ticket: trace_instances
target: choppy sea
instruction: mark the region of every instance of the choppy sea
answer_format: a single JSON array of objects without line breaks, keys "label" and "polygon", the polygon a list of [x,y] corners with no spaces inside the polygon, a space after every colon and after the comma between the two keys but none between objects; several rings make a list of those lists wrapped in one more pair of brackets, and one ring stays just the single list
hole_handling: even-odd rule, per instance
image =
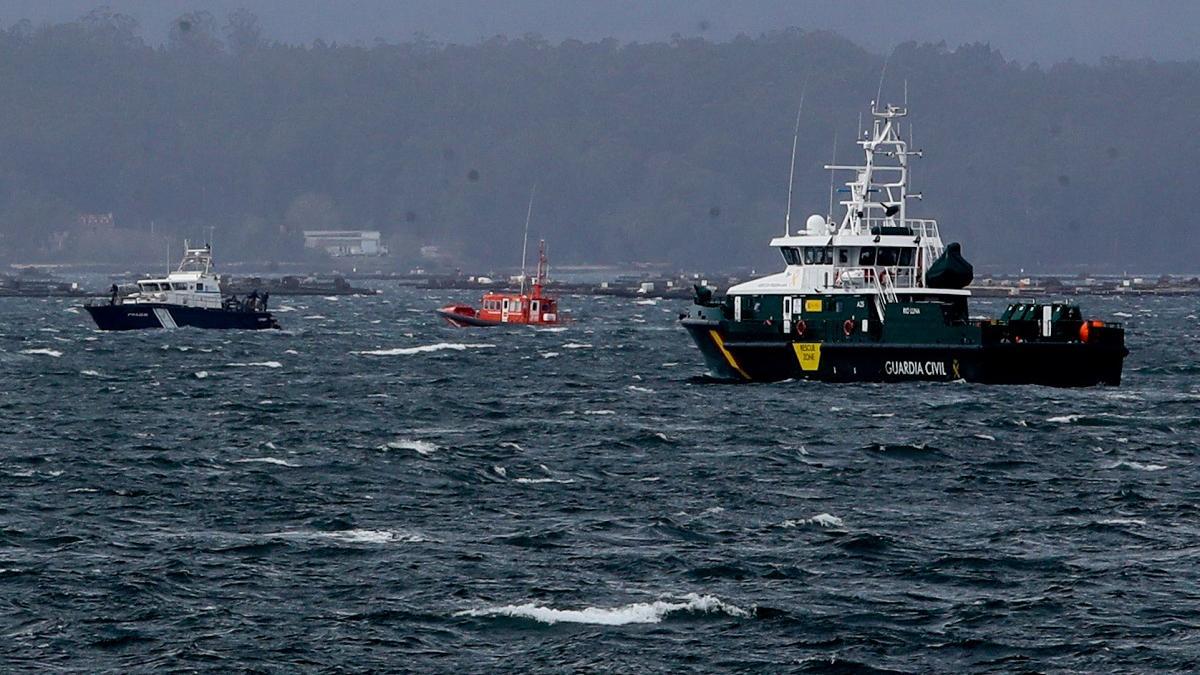
[{"label": "choppy sea", "polygon": [[[1131,350],[1122,387],[1072,390],[951,384],[833,385],[799,382],[732,386],[706,380],[699,354],[674,320],[683,302],[566,297],[575,322],[557,329],[455,329],[441,325],[429,310],[465,295],[387,288],[381,296],[275,299],[282,331],[232,332],[190,330],[100,333],[72,300],[0,299],[0,662],[4,671],[621,671],[959,672],[1192,670],[1200,660],[1200,313],[1197,298],[1082,298],[1085,314],[1125,321]],[[998,315],[1002,301],[976,300],[972,313]]]}]

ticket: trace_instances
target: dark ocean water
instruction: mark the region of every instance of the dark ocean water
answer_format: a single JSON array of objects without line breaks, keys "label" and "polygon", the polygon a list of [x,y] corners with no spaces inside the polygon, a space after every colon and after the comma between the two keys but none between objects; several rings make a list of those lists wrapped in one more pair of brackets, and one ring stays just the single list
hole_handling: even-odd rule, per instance
[{"label": "dark ocean water", "polygon": [[[864,385],[724,385],[704,380],[699,354],[673,319],[683,303],[566,297],[578,321],[562,330],[457,330],[442,326],[429,311],[450,297],[389,288],[378,297],[284,299],[281,332],[157,331],[102,335],[66,300],[4,299],[0,327],[0,663],[5,671],[300,670],[477,671],[576,670],[955,671],[1192,669],[1200,660],[1200,300],[1083,298],[1085,315],[1127,315],[1131,353],[1123,387],[1076,390],[948,384]],[[1000,303],[979,300],[973,313],[996,314]]]}]

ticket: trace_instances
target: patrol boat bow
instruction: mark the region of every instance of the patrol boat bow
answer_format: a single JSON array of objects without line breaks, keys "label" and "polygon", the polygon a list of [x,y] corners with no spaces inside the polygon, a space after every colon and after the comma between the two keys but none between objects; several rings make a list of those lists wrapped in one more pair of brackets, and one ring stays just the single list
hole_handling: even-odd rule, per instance
[{"label": "patrol boat bow", "polygon": [[701,350],[710,373],[719,378],[766,381],[799,378],[832,381],[963,380],[975,382],[1069,386],[1119,385],[1126,349],[1121,325],[1083,319],[1079,308],[1068,303],[1011,305],[998,320],[973,320],[968,317],[969,284],[974,272],[956,243],[944,246],[935,220],[908,218],[907,201],[921,197],[908,192],[909,160],[923,153],[911,150],[900,134],[900,122],[908,110],[893,105],[879,110],[872,101],[873,129],[857,141],[866,155],[863,166],[826,165],[828,171],[854,173],[839,192],[846,194],[841,222],[817,214],[809,217],[802,232],[788,232],[770,242],[784,257],[785,271],[731,287],[722,299],[713,298],[711,290],[697,286],[694,305],[679,318]]},{"label": "patrol boat bow", "polygon": [[262,329],[279,328],[278,323],[267,310],[268,294],[251,293],[246,299],[223,298],[218,277],[212,270],[212,247],[187,248],[185,242],[185,253],[177,269],[163,278],[145,278],[137,282],[137,291],[122,296],[114,283],[108,303],[84,305],[86,309],[101,330],[133,330],[137,329],[190,327],[217,329]]}]

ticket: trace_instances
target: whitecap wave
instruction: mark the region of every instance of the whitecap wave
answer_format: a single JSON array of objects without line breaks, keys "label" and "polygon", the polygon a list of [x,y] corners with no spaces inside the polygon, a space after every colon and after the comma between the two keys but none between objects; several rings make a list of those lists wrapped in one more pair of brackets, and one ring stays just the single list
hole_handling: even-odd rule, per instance
[{"label": "whitecap wave", "polygon": [[560,356],[560,353],[551,351],[552,352],[545,352],[540,354],[542,358],[546,359],[547,358],[552,358]]},{"label": "whitecap wave", "polygon": [[514,482],[524,484],[539,484],[552,483],[567,484],[574,483],[575,479],[560,479],[545,477],[547,478],[526,478],[523,477],[514,479]]},{"label": "whitecap wave", "polygon": [[241,458],[232,461],[235,463],[262,463],[295,468],[301,466],[283,459],[267,456],[269,457]]},{"label": "whitecap wave", "polygon": [[62,352],[57,350],[46,348],[34,348],[30,349],[19,350],[21,354],[32,355],[43,355],[57,358],[62,356]]},{"label": "whitecap wave", "polygon": [[628,385],[627,388],[631,391],[642,393],[655,393],[655,390],[649,388],[633,385]]},{"label": "whitecap wave", "polygon": [[201,370],[194,373],[193,375],[198,379],[203,379],[209,377],[209,372]]},{"label": "whitecap wave", "polygon": [[1128,525],[1145,526],[1147,525],[1147,521],[1143,519],[1133,518],[1111,518],[1109,519],[1104,519],[1097,521],[1099,524],[1112,525]]},{"label": "whitecap wave", "polygon": [[558,609],[536,605],[531,603],[458,611],[455,616],[484,617],[508,617],[529,619],[547,624],[570,623],[616,626],[631,624],[658,624],[671,613],[683,613],[724,614],[738,618],[751,617],[751,612],[713,596],[691,593],[675,601],[659,600],[647,603],[635,603],[613,608],[588,607],[580,610]]},{"label": "whitecap wave", "polygon": [[1164,470],[1168,468],[1166,465],[1147,463],[1143,463],[1135,461],[1123,460],[1119,460],[1103,468],[1112,469],[1127,468],[1142,471],[1147,471],[1151,472]]},{"label": "whitecap wave", "polygon": [[567,349],[588,349],[593,347],[593,345],[589,343],[584,343],[570,342],[562,345],[562,348]]},{"label": "whitecap wave", "polygon": [[350,353],[357,355],[384,356],[410,355],[448,350],[463,351],[469,349],[482,349],[495,347],[495,345],[489,344],[451,343],[437,343],[429,345],[424,345],[413,347],[386,349],[355,351]]},{"label": "whitecap wave", "polygon": [[433,443],[428,441],[420,440],[401,439],[389,442],[384,446],[385,449],[402,450],[412,450],[422,455],[427,456],[438,450],[438,447]]},{"label": "whitecap wave", "polygon": [[1051,417],[1046,420],[1052,423],[1070,424],[1078,421],[1083,416],[1079,415],[1065,415],[1061,416]]},{"label": "whitecap wave", "polygon": [[262,362],[229,363],[225,365],[228,367],[252,367],[279,368],[283,367],[283,363],[276,361],[266,361]]},{"label": "whitecap wave", "polygon": [[809,525],[815,525],[827,528],[842,528],[844,525],[844,521],[838,517],[828,513],[821,513],[810,518],[784,521],[780,526],[787,528]]},{"label": "whitecap wave", "polygon": [[80,371],[81,375],[93,377],[100,377],[103,375],[99,371],[88,369]]},{"label": "whitecap wave", "polygon": [[420,533],[382,530],[357,529],[333,531],[295,531],[270,533],[263,535],[269,538],[311,542],[331,541],[354,544],[417,543],[431,541]]},{"label": "whitecap wave", "polygon": [[612,410],[603,409],[599,410],[587,410],[583,411],[583,414],[588,415],[614,415],[617,413]]}]

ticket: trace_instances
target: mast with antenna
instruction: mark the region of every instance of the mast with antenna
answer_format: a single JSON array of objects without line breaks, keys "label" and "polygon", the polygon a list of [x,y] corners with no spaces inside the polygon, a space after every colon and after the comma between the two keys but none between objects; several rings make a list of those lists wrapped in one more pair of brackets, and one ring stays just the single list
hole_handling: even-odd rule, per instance
[{"label": "mast with antenna", "polygon": [[878,86],[876,99],[872,103],[872,113],[877,112],[877,106],[880,105],[882,93],[882,88],[884,81],[888,64],[892,55],[894,54],[896,48],[893,48],[886,57],[882,67]]},{"label": "mast with antenna", "polygon": [[786,238],[790,233],[790,217],[794,184],[794,172],[798,138],[798,131],[807,82],[807,75],[801,90],[800,99],[796,116],[794,130],[793,143],[791,153],[791,162],[789,172],[789,180],[784,235]]},{"label": "mast with antenna", "polygon": [[520,294],[524,295],[525,291],[526,277],[526,258],[529,227],[531,218],[533,200],[536,187],[536,182],[531,188],[527,211],[527,217],[525,222],[524,235],[522,250],[521,279]]},{"label": "mast with antenna", "polygon": [[[827,222],[832,220],[833,214],[834,192],[834,172],[830,170],[829,201],[827,215]],[[831,165],[836,165],[837,131],[835,128],[833,139],[832,154]]]}]

